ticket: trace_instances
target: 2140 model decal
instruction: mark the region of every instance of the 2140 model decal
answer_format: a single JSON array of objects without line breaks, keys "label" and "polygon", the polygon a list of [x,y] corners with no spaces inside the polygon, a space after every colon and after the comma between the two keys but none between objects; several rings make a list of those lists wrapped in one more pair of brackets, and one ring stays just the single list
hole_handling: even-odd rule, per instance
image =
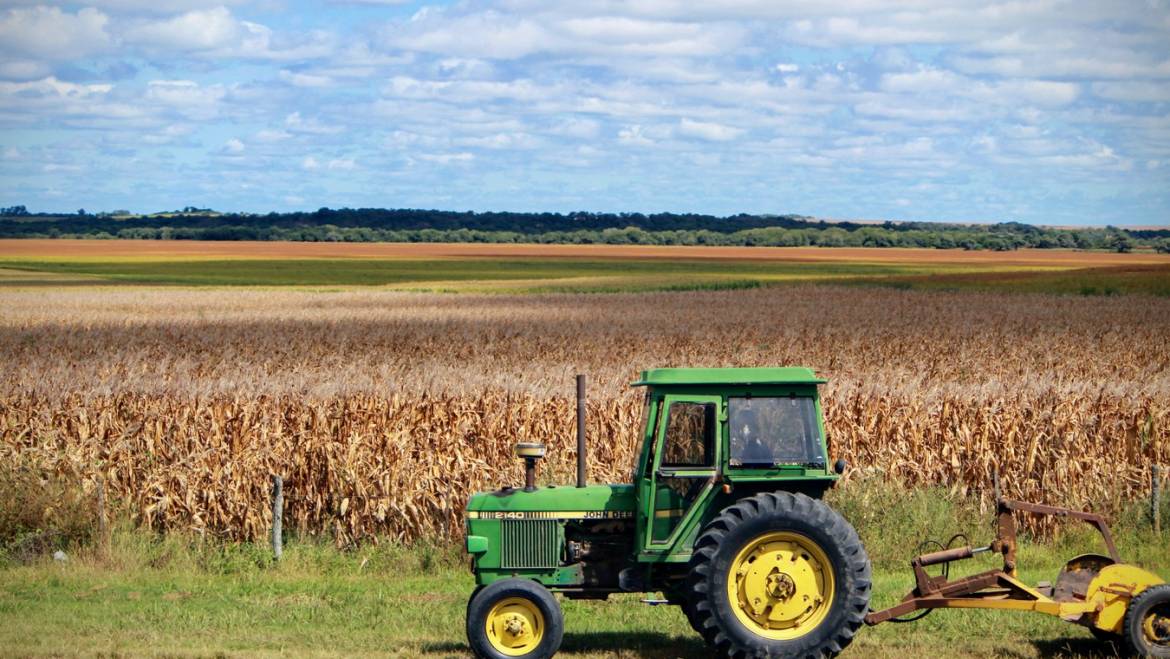
[{"label": "2140 model decal", "polygon": [[469,511],[466,516],[470,519],[490,519],[509,520],[532,519],[632,519],[634,515],[632,511]]}]

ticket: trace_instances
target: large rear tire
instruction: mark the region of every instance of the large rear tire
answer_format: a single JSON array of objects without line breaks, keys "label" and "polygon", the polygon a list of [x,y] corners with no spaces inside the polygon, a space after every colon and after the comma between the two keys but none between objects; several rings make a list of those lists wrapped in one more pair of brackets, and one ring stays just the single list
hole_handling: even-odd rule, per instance
[{"label": "large rear tire", "polygon": [[528,579],[511,578],[495,582],[474,592],[468,604],[466,618],[466,633],[473,654],[482,659],[548,659],[560,648],[564,631],[563,614],[555,596],[539,583]]},{"label": "large rear tire", "polygon": [[731,657],[834,657],[850,643],[868,610],[871,587],[870,562],[854,529],[837,513],[822,502],[798,493],[764,493],[736,502],[708,524],[696,542],[690,564],[690,602],[688,618],[712,648],[721,655]]}]

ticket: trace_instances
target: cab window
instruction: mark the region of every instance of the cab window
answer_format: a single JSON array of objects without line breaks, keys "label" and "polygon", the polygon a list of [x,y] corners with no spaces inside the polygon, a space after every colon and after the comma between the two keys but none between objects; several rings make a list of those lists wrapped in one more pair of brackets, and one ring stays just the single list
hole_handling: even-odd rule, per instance
[{"label": "cab window", "polygon": [[728,403],[730,452],[729,461],[732,466],[745,467],[768,467],[782,465],[804,465],[824,462],[821,446],[821,439],[814,398],[809,397],[730,397]]},{"label": "cab window", "polygon": [[709,467],[714,465],[714,443],[716,423],[715,413],[716,407],[715,403],[678,402],[670,404],[660,467]]}]

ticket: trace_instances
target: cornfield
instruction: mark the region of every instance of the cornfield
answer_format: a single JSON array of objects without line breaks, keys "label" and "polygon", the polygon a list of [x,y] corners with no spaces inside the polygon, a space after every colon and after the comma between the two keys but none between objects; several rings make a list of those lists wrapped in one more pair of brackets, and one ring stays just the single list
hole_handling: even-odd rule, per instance
[{"label": "cornfield", "polygon": [[574,466],[572,375],[589,373],[589,476],[592,481],[628,480],[640,410],[639,392],[626,387],[640,369],[661,366],[808,365],[831,380],[824,390],[827,430],[834,455],[854,465],[853,477],[870,473],[906,486],[938,485],[989,502],[991,473],[998,468],[1008,496],[1111,511],[1145,493],[1151,463],[1170,464],[1170,299],[943,293],[812,286],[750,290],[623,295],[431,295],[387,292],[215,291],[144,289],[4,291],[0,319],[0,464],[46,479],[61,479],[86,492],[101,490],[143,527],[159,531],[181,530],[231,539],[260,539],[270,528],[269,477],[279,473],[286,481],[286,528],[335,538],[338,543],[456,536],[468,494],[521,481],[521,465],[510,453],[514,441],[544,441],[551,450],[541,466],[542,481],[568,482]]}]

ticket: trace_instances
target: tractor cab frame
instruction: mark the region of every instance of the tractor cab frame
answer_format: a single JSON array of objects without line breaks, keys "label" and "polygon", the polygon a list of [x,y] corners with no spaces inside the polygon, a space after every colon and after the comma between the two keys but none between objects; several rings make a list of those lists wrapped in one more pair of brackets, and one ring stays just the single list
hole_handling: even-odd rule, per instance
[{"label": "tractor cab frame", "polygon": [[694,537],[724,498],[749,496],[763,490],[785,489],[818,497],[839,478],[827,466],[828,445],[825,439],[818,385],[825,383],[807,368],[743,368],[739,369],[660,369],[645,371],[634,386],[646,387],[641,439],[633,479],[637,501],[637,560],[641,562],[685,562],[690,558]]}]

